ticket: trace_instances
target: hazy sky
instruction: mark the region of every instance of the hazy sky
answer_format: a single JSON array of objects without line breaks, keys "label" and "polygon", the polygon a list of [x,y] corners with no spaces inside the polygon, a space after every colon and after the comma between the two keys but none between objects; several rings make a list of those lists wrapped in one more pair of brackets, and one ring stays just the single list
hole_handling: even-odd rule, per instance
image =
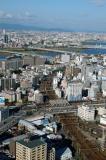
[{"label": "hazy sky", "polygon": [[16,23],[21,24],[37,26],[51,28],[62,28],[66,29],[82,31],[86,31],[90,30],[93,31],[106,31],[106,0],[0,0],[0,22]]}]

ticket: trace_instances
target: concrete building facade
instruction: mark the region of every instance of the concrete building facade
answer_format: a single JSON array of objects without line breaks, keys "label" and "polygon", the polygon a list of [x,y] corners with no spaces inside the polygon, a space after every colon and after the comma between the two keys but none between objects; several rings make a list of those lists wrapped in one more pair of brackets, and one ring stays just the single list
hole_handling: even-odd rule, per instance
[{"label": "concrete building facade", "polygon": [[87,106],[79,106],[78,109],[78,116],[82,119],[88,121],[94,121],[95,115],[95,108]]},{"label": "concrete building facade", "polygon": [[26,139],[16,142],[16,160],[46,160],[47,158],[47,145],[43,140],[39,139],[32,140],[32,141],[28,139]]}]

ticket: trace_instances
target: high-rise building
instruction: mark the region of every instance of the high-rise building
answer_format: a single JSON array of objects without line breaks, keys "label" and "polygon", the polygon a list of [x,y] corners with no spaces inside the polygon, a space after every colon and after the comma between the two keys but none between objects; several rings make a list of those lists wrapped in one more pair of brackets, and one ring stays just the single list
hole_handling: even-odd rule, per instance
[{"label": "high-rise building", "polygon": [[103,96],[106,96],[106,77],[102,77],[102,87],[101,85],[102,88]]},{"label": "high-rise building", "polygon": [[17,70],[21,67],[23,66],[23,60],[20,58],[11,58],[6,60],[6,62],[5,66],[6,64],[5,69],[12,69]]},{"label": "high-rise building", "polygon": [[44,65],[46,61],[46,58],[37,56],[35,56],[34,59],[34,65]]},{"label": "high-rise building", "polygon": [[15,90],[16,86],[16,84],[15,79],[9,78],[1,78],[0,81],[0,90],[11,90],[11,89]]},{"label": "high-rise building", "polygon": [[78,101],[82,100],[82,90],[83,86],[82,82],[78,81],[73,81],[69,83],[67,88],[66,91],[66,97],[68,101]]},{"label": "high-rise building", "polygon": [[17,70],[23,66],[23,62],[22,58],[17,58],[13,57],[15,58],[7,58],[4,60],[0,61],[0,66],[2,70],[13,69],[13,70]]},{"label": "high-rise building", "polygon": [[36,56],[27,55],[23,57],[23,65],[32,65],[30,66],[39,65],[44,65],[46,60],[47,59],[42,57]]},{"label": "high-rise building", "polygon": [[46,160],[47,158],[47,145],[44,140],[42,140],[41,138],[39,139],[32,140],[28,139],[21,140],[16,142],[16,160]]},{"label": "high-rise building", "polygon": [[34,64],[34,56],[29,55],[25,55],[23,58],[23,65],[29,65],[33,66]]},{"label": "high-rise building", "polygon": [[6,33],[4,36],[4,43],[8,43],[8,35]]},{"label": "high-rise building", "polygon": [[9,117],[9,112],[8,108],[1,108],[0,111],[0,122],[1,122],[7,118]]}]

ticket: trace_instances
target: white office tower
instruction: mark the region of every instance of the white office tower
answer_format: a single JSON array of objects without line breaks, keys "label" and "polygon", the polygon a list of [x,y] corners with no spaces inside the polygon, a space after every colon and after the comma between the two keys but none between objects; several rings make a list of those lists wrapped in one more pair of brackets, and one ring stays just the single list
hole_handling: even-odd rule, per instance
[{"label": "white office tower", "polygon": [[60,80],[63,76],[63,73],[59,71],[58,73],[57,71],[57,76]]},{"label": "white office tower", "polygon": [[55,90],[57,88],[58,84],[58,79],[59,78],[55,77],[53,79],[53,89]]},{"label": "white office tower", "polygon": [[17,74],[13,73],[12,76],[13,79],[17,79]]},{"label": "white office tower", "polygon": [[99,92],[99,86],[95,84],[94,83],[91,87],[91,88],[88,89],[88,95],[89,99],[93,99],[91,100],[95,99],[97,92]]},{"label": "white office tower", "polygon": [[106,96],[106,77],[102,77],[102,90],[103,96]]},{"label": "white office tower", "polygon": [[79,65],[82,63],[82,56],[78,56],[75,58],[75,62],[78,66]]},{"label": "white office tower", "polygon": [[48,75],[47,69],[45,68],[43,72],[43,75]]},{"label": "white office tower", "polygon": [[102,90],[103,96],[106,96],[106,67],[104,67],[102,71],[102,76],[101,81],[102,79],[102,84],[101,88]]},{"label": "white office tower", "polygon": [[17,88],[16,93],[17,102],[20,102],[21,100],[21,92],[20,88]]},{"label": "white office tower", "polygon": [[82,105],[84,106],[79,106],[78,109],[78,116],[82,119],[88,121],[94,121],[95,113],[95,108],[93,107]]},{"label": "white office tower", "polygon": [[39,90],[36,90],[34,93],[34,99],[37,104],[42,104],[43,102],[43,97],[42,92],[41,94]]},{"label": "white office tower", "polygon": [[68,86],[66,90],[66,96],[64,97],[66,97],[68,101],[78,101],[82,100],[82,92],[83,84],[79,81],[72,81],[72,82],[68,84]]},{"label": "white office tower", "polygon": [[6,33],[6,30],[4,28],[3,30],[3,35],[7,34]]},{"label": "white office tower", "polygon": [[106,66],[106,56],[104,56],[103,61],[103,65]]},{"label": "white office tower", "polygon": [[65,63],[69,63],[70,61],[70,55],[66,54],[62,54],[61,57],[61,62]]},{"label": "white office tower", "polygon": [[57,89],[56,87],[55,92],[59,99],[60,97],[61,99],[62,94],[61,90],[58,88]]}]

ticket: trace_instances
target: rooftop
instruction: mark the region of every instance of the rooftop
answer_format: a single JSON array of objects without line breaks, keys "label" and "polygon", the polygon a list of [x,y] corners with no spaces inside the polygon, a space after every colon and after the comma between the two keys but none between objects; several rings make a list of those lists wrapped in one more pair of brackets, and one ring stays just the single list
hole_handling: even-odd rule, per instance
[{"label": "rooftop", "polygon": [[24,139],[16,142],[18,143],[29,148],[34,148],[38,146],[46,144],[44,143],[46,142],[42,139],[41,138],[37,139],[31,141],[30,139]]}]

